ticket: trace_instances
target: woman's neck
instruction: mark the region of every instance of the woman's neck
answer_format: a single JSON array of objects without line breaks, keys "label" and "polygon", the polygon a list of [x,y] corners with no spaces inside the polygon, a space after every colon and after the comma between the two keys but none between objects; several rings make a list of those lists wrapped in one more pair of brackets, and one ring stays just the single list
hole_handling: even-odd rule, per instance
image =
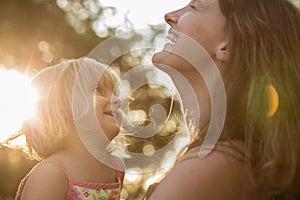
[{"label": "woman's neck", "polygon": [[185,76],[188,81],[190,85],[191,86],[184,85],[178,82],[174,81],[177,88],[180,94],[182,100],[183,106],[183,108],[187,115],[187,121],[191,120],[198,123],[200,127],[202,127],[209,122],[211,115],[211,107],[210,96],[208,90],[204,81],[200,75],[194,72],[192,72],[188,74],[185,74]]}]

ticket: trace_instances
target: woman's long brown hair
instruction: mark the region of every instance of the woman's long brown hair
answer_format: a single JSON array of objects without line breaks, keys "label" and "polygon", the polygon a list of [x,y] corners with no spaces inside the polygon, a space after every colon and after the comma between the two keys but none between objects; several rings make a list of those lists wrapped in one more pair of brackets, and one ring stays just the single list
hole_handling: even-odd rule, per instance
[{"label": "woman's long brown hair", "polygon": [[[225,125],[222,135],[222,139],[236,139],[244,142],[250,155],[248,162],[257,174],[251,176],[258,187],[269,194],[279,194],[299,188],[300,158],[300,72],[300,10],[288,0],[219,0],[221,10],[227,19],[226,30],[229,40],[227,48],[230,54],[230,59],[226,66],[224,77],[228,105]],[[270,108],[273,110],[270,115]]]}]

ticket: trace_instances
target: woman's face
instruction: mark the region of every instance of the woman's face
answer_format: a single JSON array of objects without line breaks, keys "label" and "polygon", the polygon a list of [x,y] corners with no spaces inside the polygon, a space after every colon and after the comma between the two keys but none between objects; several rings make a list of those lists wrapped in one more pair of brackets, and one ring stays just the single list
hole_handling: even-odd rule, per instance
[{"label": "woman's face", "polygon": [[218,0],[192,0],[188,5],[180,9],[166,14],[165,16],[165,20],[170,26],[167,38],[170,41],[164,46],[164,50],[154,55],[152,60],[154,64],[162,64],[173,68],[182,73],[188,70],[192,69],[189,63],[180,57],[176,55],[166,51],[166,47],[175,46],[178,38],[178,32],[182,33],[194,40],[198,43],[202,45],[212,58],[215,59],[218,50],[226,48],[226,35],[224,29],[226,19],[221,12],[219,5]]},{"label": "woman's face", "polygon": [[108,81],[105,81],[105,87],[98,87],[94,95],[94,107],[98,121],[98,122],[108,139],[111,140],[119,133],[119,128],[118,124],[115,119],[119,117],[119,113],[118,109],[120,108],[120,102],[118,98],[114,96],[113,91],[113,84]]}]

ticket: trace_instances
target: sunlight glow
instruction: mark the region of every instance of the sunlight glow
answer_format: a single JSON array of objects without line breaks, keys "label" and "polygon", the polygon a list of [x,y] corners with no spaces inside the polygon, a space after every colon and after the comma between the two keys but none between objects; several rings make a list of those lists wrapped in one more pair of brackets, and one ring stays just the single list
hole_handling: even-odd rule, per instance
[{"label": "sunlight glow", "polygon": [[141,174],[142,172],[140,168],[134,168],[132,169],[128,169],[126,172],[126,180],[132,183],[137,182],[139,182],[141,178]]},{"label": "sunlight glow", "polygon": [[[146,189],[151,185],[155,183],[162,178],[163,174],[162,176],[163,173],[161,171],[160,173],[158,172],[154,174],[152,176],[146,180],[143,186],[144,186],[144,189]],[[165,173],[167,172],[163,172]]]},{"label": "sunlight glow", "polygon": [[146,112],[143,110],[130,110],[128,114],[129,118],[131,121],[132,122],[137,125],[143,125],[141,124],[145,123],[147,116]]},{"label": "sunlight glow", "polygon": [[148,156],[152,156],[155,152],[155,149],[153,145],[152,144],[148,144],[144,146],[143,149],[143,153]]},{"label": "sunlight glow", "polygon": [[27,77],[15,71],[10,70],[10,71],[0,68],[0,91],[1,95],[0,102],[0,142],[2,142],[13,134],[19,131],[22,125],[24,119],[29,118],[34,113],[34,109],[37,98],[35,91],[31,88],[30,83],[30,79]]},{"label": "sunlight glow", "polygon": [[131,21],[135,28],[145,28],[149,25],[155,25],[164,23],[164,15],[168,12],[178,9],[186,5],[190,1],[186,0],[174,0],[170,1],[166,0],[163,1],[159,0],[144,1],[138,0],[98,0],[105,6],[112,6],[116,8],[118,13],[122,18],[127,15],[129,20]]}]

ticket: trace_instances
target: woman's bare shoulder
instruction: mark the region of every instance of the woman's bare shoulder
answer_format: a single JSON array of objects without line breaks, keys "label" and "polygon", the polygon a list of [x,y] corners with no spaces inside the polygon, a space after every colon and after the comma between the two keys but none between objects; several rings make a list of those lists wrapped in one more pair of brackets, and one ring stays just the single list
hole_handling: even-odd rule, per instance
[{"label": "woman's bare shoulder", "polygon": [[152,194],[149,199],[200,199],[211,199],[209,200],[218,199],[228,199],[232,200],[237,199],[252,199],[244,195],[249,196],[248,191],[250,187],[250,181],[248,181],[245,164],[232,156],[225,153],[229,150],[227,145],[222,144],[218,144],[205,158],[201,159],[198,157],[199,149],[195,149],[187,153],[187,155],[177,163],[172,171],[157,187]]}]

